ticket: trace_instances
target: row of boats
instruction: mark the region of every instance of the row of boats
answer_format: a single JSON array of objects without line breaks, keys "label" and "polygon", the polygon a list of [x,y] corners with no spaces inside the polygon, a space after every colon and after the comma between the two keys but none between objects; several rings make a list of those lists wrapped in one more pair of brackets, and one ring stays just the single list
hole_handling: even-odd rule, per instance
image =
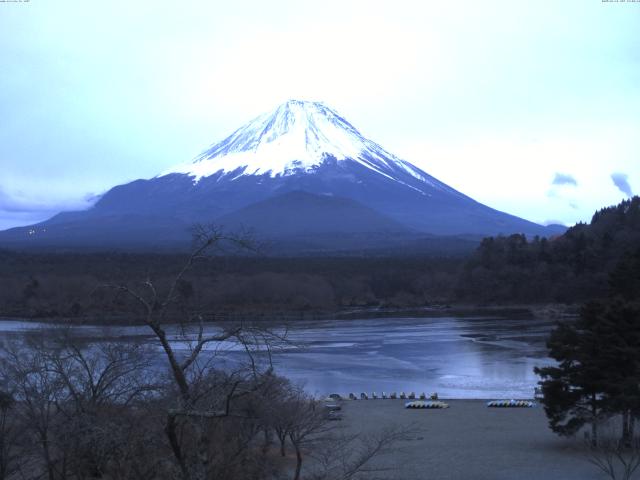
[{"label": "row of boats", "polygon": [[[374,391],[370,396],[364,392],[359,397],[360,400],[376,399],[408,399],[413,401],[405,403],[405,408],[426,409],[439,409],[448,408],[450,405],[438,400],[438,393],[432,393],[427,400],[427,395],[423,392],[417,397],[415,392],[406,393],[402,391],[399,395],[395,392],[388,395],[383,391],[379,397]],[[487,402],[487,407],[498,408],[531,408],[535,406],[535,402],[527,400],[494,400]],[[343,396],[333,393],[326,399],[333,402],[343,400]],[[358,400],[358,398],[354,393],[350,393],[348,397],[351,400]]]},{"label": "row of boats", "polygon": [[[502,408],[531,408],[535,406],[534,402],[526,400],[495,400],[487,403],[487,407]],[[405,408],[414,409],[438,409],[449,408],[449,405],[440,401],[413,401],[405,403]]]},{"label": "row of boats", "polygon": [[[377,399],[415,399],[426,400],[427,396],[424,392],[417,396],[415,392],[406,393],[402,391],[399,395],[395,392],[390,393],[382,392],[379,396],[376,392],[372,392],[370,396],[368,393],[362,392],[358,398],[354,393],[349,393],[348,399],[352,400],[356,400],[359,398],[360,400]],[[431,400],[438,400],[438,393],[432,393],[427,397]],[[339,394],[331,394],[329,397],[335,400],[343,399]]]}]

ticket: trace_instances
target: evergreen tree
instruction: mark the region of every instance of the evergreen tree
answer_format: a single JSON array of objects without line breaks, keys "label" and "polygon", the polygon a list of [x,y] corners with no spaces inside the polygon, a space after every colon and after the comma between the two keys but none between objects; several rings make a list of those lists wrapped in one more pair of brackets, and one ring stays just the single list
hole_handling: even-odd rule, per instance
[{"label": "evergreen tree", "polygon": [[552,332],[548,341],[549,355],[558,362],[557,366],[535,368],[536,374],[540,375],[543,398],[542,402],[552,430],[560,435],[571,436],[587,424],[591,426],[591,441],[595,444],[597,440],[597,425],[608,413],[606,398],[608,372],[604,364],[602,352],[606,347],[598,336],[598,332],[593,329],[595,325],[593,321],[601,312],[602,308],[600,304],[592,303],[583,308],[579,322],[573,325],[562,323]]},{"label": "evergreen tree", "polygon": [[637,304],[618,299],[609,303],[605,312],[597,319],[601,333],[601,341],[606,344],[602,359],[608,369],[607,387],[606,391],[607,409],[613,414],[620,414],[622,418],[622,429],[621,440],[626,445],[630,445],[633,437],[633,428],[635,419],[640,413],[640,309]]},{"label": "evergreen tree", "polygon": [[559,362],[557,366],[536,368],[536,373],[542,377],[540,383],[543,394],[543,404],[552,430],[561,435],[572,435],[587,424],[591,424],[591,439],[595,446],[597,442],[597,424],[609,416],[622,415],[621,441],[625,444],[631,444],[635,417],[640,416],[640,309],[638,304],[617,299],[604,303],[591,303],[583,307],[578,321],[573,324],[561,324],[553,331],[547,344],[550,350],[550,356]]},{"label": "evergreen tree", "polygon": [[612,271],[609,276],[609,284],[612,296],[620,296],[628,301],[635,301],[640,300],[640,248],[637,248],[635,251],[626,253],[618,262]]}]

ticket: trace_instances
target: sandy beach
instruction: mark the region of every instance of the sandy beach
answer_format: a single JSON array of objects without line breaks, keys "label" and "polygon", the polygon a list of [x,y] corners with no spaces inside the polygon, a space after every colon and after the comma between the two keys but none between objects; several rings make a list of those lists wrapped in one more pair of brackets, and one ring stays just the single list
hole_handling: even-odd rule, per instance
[{"label": "sandy beach", "polygon": [[399,443],[397,451],[381,460],[385,466],[392,467],[392,471],[383,473],[384,478],[395,479],[420,479],[447,480],[468,479],[481,480],[602,479],[606,477],[587,461],[582,444],[582,438],[572,439],[560,438],[549,430],[543,409],[539,405],[533,408],[488,408],[484,400],[445,400],[451,407],[443,410],[413,410],[404,408],[405,400],[369,400],[343,401],[343,426],[350,431],[371,432],[396,425],[407,425],[420,431],[410,439]]}]

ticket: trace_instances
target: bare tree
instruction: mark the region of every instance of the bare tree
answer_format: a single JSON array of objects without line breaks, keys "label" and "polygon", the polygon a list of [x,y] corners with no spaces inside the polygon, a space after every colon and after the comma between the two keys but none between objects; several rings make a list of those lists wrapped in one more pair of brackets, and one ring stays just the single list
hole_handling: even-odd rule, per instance
[{"label": "bare tree", "polygon": [[289,412],[290,418],[290,422],[288,428],[288,433],[289,439],[296,453],[296,463],[294,476],[294,480],[300,480],[303,458],[303,451],[310,448],[320,440],[322,435],[327,433],[331,428],[326,410],[320,402],[310,397],[300,390],[294,393],[283,406]]},{"label": "bare tree", "polygon": [[32,456],[28,471],[22,476],[38,478],[40,469],[49,480],[102,477],[113,459],[120,457],[122,450],[130,443],[123,420],[125,414],[135,401],[144,399],[156,386],[147,381],[153,376],[147,371],[148,363],[139,345],[103,343],[98,345],[87,345],[68,331],[54,330],[31,337],[26,342],[15,342],[4,346],[0,371],[4,386],[16,400],[14,409],[15,418],[20,424],[27,439],[24,443],[38,446],[21,454],[23,461]]},{"label": "bare tree", "polygon": [[[303,389],[292,385],[286,380],[281,386],[280,397],[270,399],[268,406],[269,412],[267,416],[269,423],[280,441],[280,452],[283,457],[287,439],[296,453],[296,461],[293,473],[293,480],[304,478],[311,480],[350,480],[358,478],[372,478],[373,474],[389,470],[378,463],[374,465],[374,459],[387,455],[393,451],[393,446],[400,441],[410,439],[417,431],[408,426],[383,430],[369,435],[357,434],[345,434],[342,426],[330,420],[329,412],[323,403],[305,393]],[[307,457],[312,460],[304,477],[302,472],[303,462]]]},{"label": "bare tree", "polygon": [[12,344],[4,348],[2,366],[2,379],[5,387],[19,403],[21,407],[16,412],[24,428],[25,433],[31,437],[36,447],[32,453],[34,457],[39,459],[48,480],[56,480],[64,477],[66,470],[66,465],[64,453],[57,449],[54,432],[59,421],[58,410],[58,405],[64,397],[64,386],[56,376],[48,369],[44,355],[39,351],[17,344]]},{"label": "bare tree", "polygon": [[128,407],[135,403],[139,404],[158,391],[159,387],[153,373],[146,347],[137,343],[127,342],[102,342],[88,344],[64,329],[55,339],[50,348],[41,348],[48,368],[63,383],[66,393],[65,401],[58,403],[59,415],[64,419],[63,430],[64,448],[70,452],[69,468],[80,478],[86,475],[101,477],[107,469],[115,453],[121,450],[122,444],[128,444],[125,425],[122,421]]},{"label": "bare tree", "polygon": [[295,397],[298,392],[294,387],[289,380],[279,377],[274,376],[274,383],[269,395],[265,395],[265,401],[263,404],[263,415],[267,422],[266,428],[274,433],[279,443],[279,452],[281,457],[285,457],[287,440],[294,425],[295,417],[294,412],[290,408],[291,404],[295,404]]},{"label": "bare tree", "polygon": [[[595,444],[587,438],[585,449],[586,459],[599,470],[612,480],[630,480],[633,476],[640,466],[640,437],[626,437],[622,439],[618,438],[613,432],[611,428],[606,432],[600,434]],[[612,426],[607,424],[606,427]]]},{"label": "bare tree", "polygon": [[0,480],[6,480],[10,478],[20,470],[24,461],[24,457],[22,453],[20,438],[22,436],[19,424],[13,415],[16,406],[16,402],[12,395],[4,391],[0,391]]},{"label": "bare tree", "polygon": [[[138,288],[127,285],[105,285],[134,300],[142,310],[142,320],[151,330],[163,350],[177,393],[177,406],[168,410],[165,431],[175,459],[182,473],[182,477],[188,480],[205,478],[210,467],[210,441],[208,423],[213,419],[227,418],[231,415],[231,399],[248,393],[237,387],[258,389],[260,385],[256,355],[265,353],[270,361],[271,349],[285,340],[286,332],[273,331],[264,327],[241,323],[206,329],[203,320],[203,314],[196,308],[189,308],[179,303],[184,299],[180,289],[185,285],[185,277],[197,262],[212,253],[231,248],[249,251],[255,250],[255,245],[249,235],[227,235],[219,228],[198,226],[194,230],[194,249],[183,266],[165,291],[161,291],[149,277]],[[215,355],[203,356],[203,352],[211,345],[215,350],[226,343],[233,343],[243,349],[248,360],[248,368],[239,370],[240,374],[230,377],[222,390],[219,383],[203,381],[214,366]],[[198,439],[197,446],[189,445],[189,451],[185,451],[183,437],[185,427]],[[174,347],[176,340],[188,348],[184,355]],[[247,382],[247,371],[253,382]],[[220,398],[225,400],[221,405]]]},{"label": "bare tree", "polygon": [[398,442],[411,439],[418,431],[409,426],[402,426],[394,428],[386,429],[371,435],[353,434],[341,434],[327,436],[319,447],[315,449],[312,455],[317,464],[315,472],[308,476],[309,480],[354,480],[360,478],[372,479],[377,474],[391,470],[387,465],[374,464],[375,460],[393,453]]}]

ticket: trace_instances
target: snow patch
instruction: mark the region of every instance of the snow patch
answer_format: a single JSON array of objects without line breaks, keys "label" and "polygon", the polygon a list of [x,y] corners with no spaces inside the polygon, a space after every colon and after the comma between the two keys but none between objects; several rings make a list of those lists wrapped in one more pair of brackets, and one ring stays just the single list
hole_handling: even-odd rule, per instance
[{"label": "snow patch", "polygon": [[192,176],[195,183],[214,174],[236,172],[232,180],[247,175],[287,176],[303,173],[311,173],[325,161],[332,158],[339,162],[347,160],[354,161],[380,175],[420,191],[420,189],[406,183],[406,174],[431,187],[460,195],[456,191],[429,176],[413,165],[396,157],[374,142],[363,137],[358,130],[336,112],[322,103],[296,100],[289,100],[274,111],[260,116],[237,130],[221,142],[213,145],[192,162],[184,163],[163,172],[161,176],[176,173]]}]

